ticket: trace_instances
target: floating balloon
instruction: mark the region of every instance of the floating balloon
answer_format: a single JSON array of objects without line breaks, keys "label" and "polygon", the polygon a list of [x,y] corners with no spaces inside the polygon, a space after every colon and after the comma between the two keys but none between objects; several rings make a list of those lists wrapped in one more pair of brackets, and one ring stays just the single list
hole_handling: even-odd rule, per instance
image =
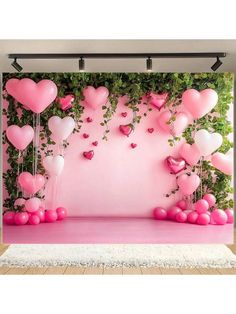
[{"label": "floating balloon", "polygon": [[201,129],[196,132],[194,139],[197,146],[201,154],[201,156],[205,156],[205,157],[210,155],[215,151],[222,145],[223,139],[220,133],[210,133],[206,130],[205,129]]},{"label": "floating balloon", "polygon": [[64,111],[68,110],[68,109],[72,108],[73,104],[75,98],[74,95],[69,95],[71,94],[64,96],[66,97],[61,97],[58,99],[59,105],[60,103],[60,108]]},{"label": "floating balloon", "polygon": [[35,113],[40,113],[44,111],[55,99],[57,95],[57,87],[53,81],[49,80],[42,80],[36,83],[32,80],[28,78],[18,79],[13,78],[8,80],[6,84],[6,88],[7,92],[19,102],[28,108]]},{"label": "floating balloon", "polygon": [[39,198],[35,197],[31,198],[27,200],[26,199],[25,206],[26,211],[32,213],[30,212],[34,212],[38,210],[41,204],[41,200]]},{"label": "floating balloon", "polygon": [[211,160],[211,162],[214,167],[227,175],[232,175],[233,173],[233,150],[231,149],[225,154],[218,152],[212,155]]},{"label": "floating balloon", "polygon": [[34,132],[33,128],[29,125],[26,125],[22,127],[20,127],[16,125],[12,125],[8,127],[6,131],[6,136],[13,146],[19,150],[24,150],[30,143],[33,140],[34,136]]},{"label": "floating balloon", "polygon": [[50,131],[51,131],[53,136],[55,140],[61,142],[69,137],[73,131],[75,127],[75,122],[73,118],[68,116],[61,119],[60,117],[56,116],[52,116],[48,121],[48,126]]},{"label": "floating balloon", "polygon": [[15,223],[14,219],[15,215],[15,212],[11,211],[8,211],[4,213],[3,216],[3,222],[8,225],[14,225]]},{"label": "floating balloon", "polygon": [[120,125],[119,128],[120,132],[124,135],[128,137],[129,137],[129,136],[131,133],[133,129],[132,129],[131,125]]},{"label": "floating balloon", "polygon": [[165,160],[166,164],[169,169],[171,174],[176,174],[180,172],[185,169],[186,169],[186,163],[184,159],[180,158],[175,158],[171,156],[168,156]]},{"label": "floating balloon", "polygon": [[150,94],[149,92],[149,100],[150,104],[157,108],[159,110],[166,104],[168,97],[168,93],[164,93],[160,94],[151,92]]},{"label": "floating balloon", "polygon": [[158,123],[162,130],[166,132],[172,134],[170,135],[176,136],[180,135],[185,129],[188,126],[189,122],[188,116],[183,112],[180,112],[175,115],[175,120],[171,121],[172,115],[170,111],[165,111],[161,113],[158,118]]},{"label": "floating balloon", "polygon": [[106,104],[108,100],[109,92],[107,88],[103,86],[96,88],[95,88],[92,86],[87,86],[83,91],[84,99],[85,97],[85,102],[88,106],[94,110]]},{"label": "floating balloon", "polygon": [[193,89],[188,89],[183,93],[182,98],[182,103],[189,112],[190,112],[194,119],[198,119],[204,116],[212,110],[216,105],[218,100],[218,96],[217,94],[214,90],[210,89],[206,89],[199,92],[197,90]]},{"label": "floating balloon", "polygon": [[36,176],[31,175],[31,173],[27,172],[23,172],[19,175],[18,180],[18,181],[22,189],[30,194],[34,194],[36,193],[43,187],[45,183],[45,179],[42,175],[38,174],[34,175]]},{"label": "floating balloon", "polygon": [[153,212],[153,214],[155,218],[155,219],[160,220],[165,220],[167,217],[167,212],[164,208],[160,207],[156,207]]},{"label": "floating balloon", "polygon": [[43,165],[47,172],[52,176],[56,176],[60,175],[64,167],[64,158],[60,155],[56,155],[58,156],[46,156],[43,160]]},{"label": "floating balloon", "polygon": [[194,173],[189,174],[191,175],[183,174],[181,174],[177,179],[177,183],[183,195],[190,195],[194,192],[195,192],[199,185],[201,180],[200,180],[199,176]]},{"label": "floating balloon", "polygon": [[196,144],[193,144],[191,145],[187,143],[183,143],[179,150],[179,153],[182,158],[184,158],[187,163],[191,166],[193,166],[197,164],[200,159],[201,155],[201,154]]},{"label": "floating balloon", "polygon": [[205,194],[203,197],[203,199],[207,201],[209,205],[209,207],[211,207],[215,205],[216,201],[216,199],[214,195],[212,194]]}]

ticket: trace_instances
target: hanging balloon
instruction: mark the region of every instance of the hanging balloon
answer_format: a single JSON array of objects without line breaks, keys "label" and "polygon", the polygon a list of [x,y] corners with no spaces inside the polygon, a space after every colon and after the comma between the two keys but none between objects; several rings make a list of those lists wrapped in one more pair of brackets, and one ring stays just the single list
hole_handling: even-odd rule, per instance
[{"label": "hanging balloon", "polygon": [[73,96],[75,95],[69,94],[64,97],[60,97],[58,100],[59,104],[60,104],[60,108],[64,111],[68,110],[68,109],[72,108],[75,97]]},{"label": "hanging balloon", "polygon": [[13,78],[8,80],[6,84],[6,88],[7,92],[19,102],[27,108],[28,108],[35,113],[40,113],[44,111],[55,99],[57,95],[57,87],[53,81],[49,80],[42,80],[36,83],[32,80],[28,78],[18,79]]},{"label": "hanging balloon", "polygon": [[132,125],[128,124],[129,125],[120,125],[119,128],[120,132],[124,135],[128,137],[129,137],[130,133],[131,135],[132,129],[133,131]]},{"label": "hanging balloon", "polygon": [[56,141],[61,142],[69,137],[73,131],[75,127],[75,122],[73,118],[68,116],[69,117],[64,117],[62,120],[60,117],[56,116],[52,116],[48,121],[48,125],[49,129],[52,133],[53,137]]},{"label": "hanging balloon", "polygon": [[210,89],[206,89],[199,92],[197,90],[193,89],[188,89],[183,93],[182,98],[182,103],[189,112],[190,112],[194,119],[198,119],[204,116],[212,110],[216,105],[218,100],[218,96],[217,94],[214,90]]},{"label": "hanging balloon", "polygon": [[227,175],[232,175],[233,173],[233,151],[231,148],[226,154],[220,153],[218,152],[212,155],[211,160],[211,162],[214,167]]},{"label": "hanging balloon", "polygon": [[205,157],[210,155],[215,151],[222,145],[223,139],[220,133],[209,133],[207,130],[203,129],[197,131],[194,137],[195,142],[201,154],[201,156],[204,156]]},{"label": "hanging balloon", "polygon": [[199,176],[194,173],[189,174],[191,175],[183,174],[181,174],[177,179],[177,183],[183,195],[190,195],[194,193],[200,184],[201,180],[200,180]]},{"label": "hanging balloon", "polygon": [[56,176],[60,175],[64,167],[64,158],[60,155],[56,156],[46,156],[43,160],[43,165],[46,170],[50,175],[51,176]]},{"label": "hanging balloon", "polygon": [[180,172],[185,169],[186,169],[186,163],[184,159],[182,158],[175,158],[171,156],[168,156],[165,160],[165,162],[170,171],[171,174],[176,174]]},{"label": "hanging balloon", "polygon": [[44,185],[45,183],[45,179],[41,174],[37,174],[33,176],[32,175],[31,173],[27,172],[23,172],[19,175],[18,180],[19,184],[22,189],[26,192],[30,194],[34,194],[38,192]]},{"label": "hanging balloon", "polygon": [[149,92],[149,100],[150,104],[157,108],[159,110],[161,110],[162,106],[163,108],[166,103],[168,98],[168,93],[164,93],[160,94],[151,92],[150,94]]},{"label": "hanging balloon", "polygon": [[197,164],[200,159],[201,155],[201,154],[196,144],[193,144],[191,145],[187,143],[183,143],[179,150],[179,153],[182,158],[191,166],[193,166]]},{"label": "hanging balloon", "polygon": [[26,125],[22,127],[20,127],[16,125],[12,125],[8,127],[6,131],[6,136],[13,146],[19,150],[24,150],[30,143],[33,140],[34,136],[34,132],[33,128],[29,125]]},{"label": "hanging balloon", "polygon": [[175,115],[173,121],[171,120],[173,117],[170,111],[165,111],[161,113],[158,118],[158,123],[162,130],[166,132],[172,134],[170,135],[177,136],[182,134],[182,133],[188,125],[189,124],[189,120],[187,114],[180,112]]},{"label": "hanging balloon", "polygon": [[108,100],[109,92],[107,88],[103,86],[96,88],[95,88],[92,86],[87,86],[83,91],[84,99],[85,97],[85,102],[90,108],[94,110],[105,105]]},{"label": "hanging balloon", "polygon": [[27,200],[26,200],[25,204],[25,208],[27,212],[35,212],[40,208],[41,204],[41,200],[39,198],[35,197],[34,197],[32,198],[31,198]]}]

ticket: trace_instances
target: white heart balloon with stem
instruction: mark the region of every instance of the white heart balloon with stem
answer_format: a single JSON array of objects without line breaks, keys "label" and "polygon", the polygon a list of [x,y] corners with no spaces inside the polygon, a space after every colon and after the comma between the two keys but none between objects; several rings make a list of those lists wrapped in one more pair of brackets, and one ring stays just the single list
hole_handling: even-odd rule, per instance
[{"label": "white heart balloon with stem", "polygon": [[53,138],[57,141],[60,142],[67,139],[71,134],[73,131],[75,127],[75,122],[73,118],[68,116],[69,117],[64,117],[62,120],[60,117],[56,116],[52,116],[48,121],[48,125],[49,129],[52,133]]},{"label": "white heart balloon with stem", "polygon": [[210,133],[206,130],[205,129],[201,129],[196,132],[194,139],[197,146],[201,154],[201,156],[206,157],[210,155],[215,151],[222,145],[223,139],[220,133]]},{"label": "white heart balloon with stem", "polygon": [[43,160],[43,165],[46,170],[50,175],[51,176],[56,176],[60,175],[64,167],[64,158],[60,155],[56,155],[58,156],[46,156]]}]

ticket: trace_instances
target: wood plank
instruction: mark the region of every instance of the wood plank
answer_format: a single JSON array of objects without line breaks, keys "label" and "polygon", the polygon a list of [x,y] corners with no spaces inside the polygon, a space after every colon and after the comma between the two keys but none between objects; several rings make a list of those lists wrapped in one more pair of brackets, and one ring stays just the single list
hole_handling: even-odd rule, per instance
[{"label": "wood plank", "polygon": [[218,275],[220,274],[218,270],[214,268],[199,268],[199,270],[201,274],[210,275]]},{"label": "wood plank", "polygon": [[181,274],[179,269],[177,268],[160,268],[161,274],[164,275],[179,275]]},{"label": "wood plank", "polygon": [[236,268],[219,268],[217,269],[220,274],[223,275],[236,275]]},{"label": "wood plank", "polygon": [[65,266],[66,267],[61,266],[63,267],[59,266],[51,266],[53,267],[48,267],[45,272],[44,274],[47,275],[60,275],[64,274],[64,271],[65,273],[67,267]]},{"label": "wood plank", "polygon": [[21,275],[25,274],[25,273],[28,269],[29,268],[16,267],[12,267],[4,274],[9,275]]},{"label": "wood plank", "polygon": [[45,274],[45,273],[47,269],[47,267],[29,267],[26,272],[25,275],[41,275]]},{"label": "wood plank", "polygon": [[2,275],[8,272],[10,268],[8,267],[0,267],[0,275]]},{"label": "wood plank", "polygon": [[102,275],[103,273],[103,267],[86,267],[84,273],[84,275]]},{"label": "wood plank", "polygon": [[197,275],[201,274],[199,270],[200,269],[194,268],[180,268],[179,270],[182,275]]},{"label": "wood plank", "polygon": [[161,273],[161,271],[159,267],[141,267],[141,271],[143,275],[160,275]]},{"label": "wood plank", "polygon": [[140,267],[127,267],[123,266],[122,269],[122,274],[125,275],[140,275],[142,274],[141,269]]},{"label": "wood plank", "polygon": [[68,266],[64,273],[64,275],[80,275],[84,274],[85,270],[85,268],[84,267]]},{"label": "wood plank", "polygon": [[105,267],[104,269],[104,273],[102,274],[107,275],[122,275],[122,267]]}]

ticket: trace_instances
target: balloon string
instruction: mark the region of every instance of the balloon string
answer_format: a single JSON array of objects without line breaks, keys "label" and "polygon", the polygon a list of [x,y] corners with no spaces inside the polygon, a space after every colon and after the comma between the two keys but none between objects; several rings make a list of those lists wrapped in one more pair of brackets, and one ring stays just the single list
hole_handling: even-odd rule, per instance
[{"label": "balloon string", "polygon": [[58,177],[56,174],[55,178],[54,182],[55,181],[53,185],[53,191],[52,206],[53,211],[55,208],[56,199],[57,189]]},{"label": "balloon string", "polygon": [[[17,180],[18,180],[20,172],[20,163],[21,151],[19,150],[17,161]],[[18,199],[19,191],[19,185],[17,181],[17,197]]]},{"label": "balloon string", "polygon": [[200,160],[200,193],[201,199],[203,194],[202,187],[202,167],[203,157],[201,157]]},{"label": "balloon string", "polygon": [[[35,155],[34,157],[35,153],[34,155],[35,149],[35,135],[34,133],[33,143],[33,147],[32,162],[32,170],[33,176],[35,174],[34,171],[35,168],[34,165],[35,160],[34,159]],[[35,114],[33,114],[33,128],[35,132]]]},{"label": "balloon string", "polygon": [[40,113],[38,113],[36,114],[36,118],[35,135],[35,159],[34,170],[34,174],[38,173],[37,172],[38,160],[38,155],[39,139],[40,123]]}]

